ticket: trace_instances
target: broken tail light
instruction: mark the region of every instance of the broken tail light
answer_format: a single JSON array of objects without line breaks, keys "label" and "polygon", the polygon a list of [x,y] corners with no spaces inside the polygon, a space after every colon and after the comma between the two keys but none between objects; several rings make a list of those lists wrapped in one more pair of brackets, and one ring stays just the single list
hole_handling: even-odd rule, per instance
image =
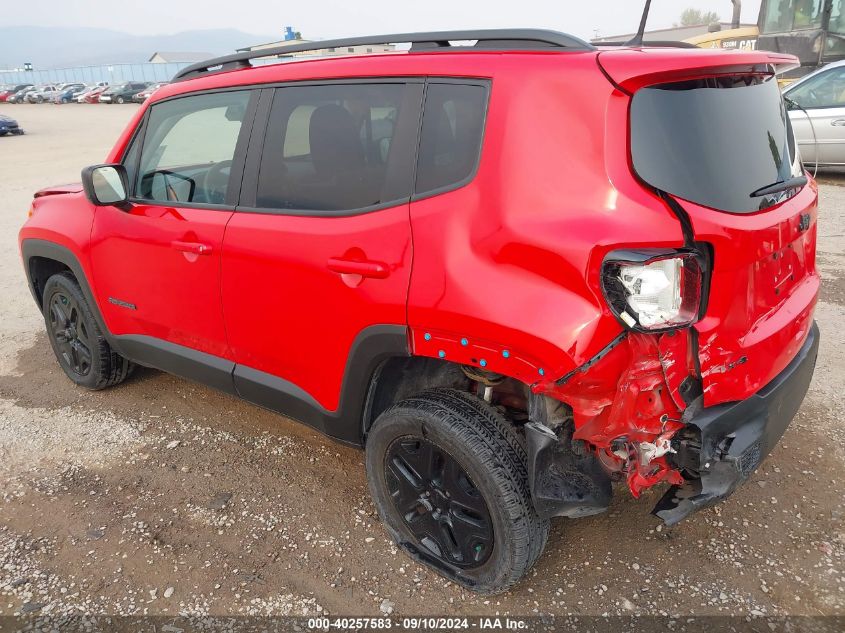
[{"label": "broken tail light", "polygon": [[605,259],[602,269],[602,288],[611,311],[627,328],[651,332],[687,326],[697,319],[701,303],[702,285],[702,273],[701,256],[692,252],[657,252],[647,249],[641,250],[612,252]]}]

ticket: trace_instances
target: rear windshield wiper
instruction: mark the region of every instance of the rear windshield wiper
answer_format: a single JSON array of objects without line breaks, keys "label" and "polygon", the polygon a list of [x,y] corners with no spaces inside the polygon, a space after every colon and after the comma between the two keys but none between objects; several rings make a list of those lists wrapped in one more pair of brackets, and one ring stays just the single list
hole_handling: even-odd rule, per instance
[{"label": "rear windshield wiper", "polygon": [[795,177],[766,186],[756,190],[750,194],[750,197],[760,197],[777,193],[795,188],[800,188],[807,184],[808,180],[806,176],[802,174],[802,176]]}]

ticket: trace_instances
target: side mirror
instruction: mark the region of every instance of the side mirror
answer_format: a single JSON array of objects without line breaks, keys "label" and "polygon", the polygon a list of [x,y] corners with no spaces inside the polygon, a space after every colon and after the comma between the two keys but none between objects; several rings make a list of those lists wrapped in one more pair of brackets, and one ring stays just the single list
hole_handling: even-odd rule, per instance
[{"label": "side mirror", "polygon": [[86,167],[82,172],[82,182],[85,193],[89,200],[96,206],[121,206],[128,203],[128,179],[125,167],[119,163]]}]

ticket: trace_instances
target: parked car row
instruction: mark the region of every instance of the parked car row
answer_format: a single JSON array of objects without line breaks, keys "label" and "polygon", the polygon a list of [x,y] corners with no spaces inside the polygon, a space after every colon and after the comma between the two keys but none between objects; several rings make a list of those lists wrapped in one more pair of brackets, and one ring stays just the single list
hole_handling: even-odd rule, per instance
[{"label": "parked car row", "polygon": [[120,104],[129,102],[142,103],[158,88],[167,83],[135,82],[130,81],[110,86],[107,81],[94,84],[86,84],[79,82],[37,85],[29,84],[12,84],[0,86],[0,102],[15,103],[53,103],[57,104],[74,103],[116,103]]},{"label": "parked car row", "polygon": [[24,84],[9,84],[0,86],[0,102],[6,102],[11,97],[20,91],[23,91],[32,87],[32,84],[22,83]]}]

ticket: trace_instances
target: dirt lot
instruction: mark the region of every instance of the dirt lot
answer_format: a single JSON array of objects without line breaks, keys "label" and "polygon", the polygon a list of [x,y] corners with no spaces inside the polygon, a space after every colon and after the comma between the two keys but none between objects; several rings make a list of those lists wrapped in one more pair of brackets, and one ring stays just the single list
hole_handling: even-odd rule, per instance
[{"label": "dirt lot", "polygon": [[821,186],[819,261],[825,282],[817,314],[822,333],[821,354],[810,394],[780,445],[745,487],[724,503],[668,531],[649,512],[661,490],[637,502],[621,489],[609,513],[588,519],[555,521],[547,550],[532,574],[513,591],[493,598],[475,597],[411,562],[388,541],[368,497],[361,453],[338,445],[294,423],[198,385],[150,370],[139,371],[123,386],[94,394],[75,389],[58,368],[44,335],[41,318],[26,288],[15,241],[34,189],[78,179],[81,166],[101,161],[136,106],[0,106],[0,111],[18,118],[27,136],[0,138],[0,533],[0,614],[28,613],[189,614],[376,614],[393,609],[395,614],[690,614],[845,615],[845,473],[845,388],[845,178],[827,177]]}]

